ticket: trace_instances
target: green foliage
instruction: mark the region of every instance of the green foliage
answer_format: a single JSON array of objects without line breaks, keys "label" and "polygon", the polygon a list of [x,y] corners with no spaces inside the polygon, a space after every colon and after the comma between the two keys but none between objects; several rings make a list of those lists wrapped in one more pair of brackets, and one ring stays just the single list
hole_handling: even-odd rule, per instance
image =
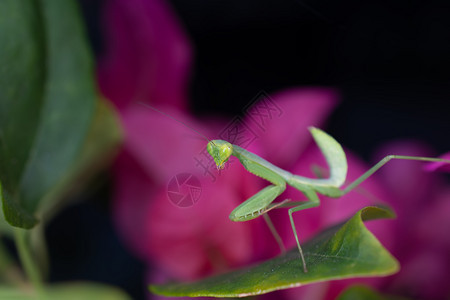
[{"label": "green foliage", "polygon": [[[118,289],[108,286],[99,284],[85,283],[81,283],[60,284],[52,285],[47,288],[45,292],[45,300],[59,300],[63,299],[68,300],[76,300],[80,299],[87,300],[131,300],[130,297]],[[40,299],[33,292],[20,290],[5,286],[0,286],[0,299],[29,300]]]},{"label": "green foliage", "polygon": [[321,281],[358,277],[383,276],[392,274],[398,271],[399,265],[395,258],[388,252],[364,225],[362,221],[384,218],[394,218],[393,212],[385,208],[373,207],[366,207],[358,212],[346,222],[323,231],[310,241],[303,245],[308,272],[304,273],[298,249],[295,248],[284,254],[251,267],[237,270],[228,273],[210,277],[191,283],[171,283],[163,285],[151,285],[150,290],[154,293],[166,296],[187,296],[240,297],[267,293],[271,291],[290,288]]},{"label": "green foliage", "polygon": [[341,293],[336,300],[407,300],[409,299],[404,297],[398,296],[388,295],[382,294],[366,286],[362,285],[355,285],[350,287]]},{"label": "green foliage", "polygon": [[113,150],[120,140],[120,130],[113,111],[104,101],[100,100],[96,91],[91,53],[87,45],[77,7],[74,1],[46,0],[5,0],[0,2],[0,39],[3,43],[0,52],[0,191],[5,219],[13,226],[30,229],[37,224],[37,216],[44,215],[56,207],[62,196],[74,189],[75,179],[83,179],[111,156]]},{"label": "green foliage", "polygon": [[[101,167],[111,159],[121,139],[121,132],[114,110],[98,96],[95,84],[92,57],[86,41],[76,2],[72,0],[1,0],[0,5],[0,194],[4,216],[0,216],[0,233],[11,236],[12,232],[10,225],[27,229],[33,228],[38,223],[38,217],[46,220],[62,203],[63,196],[76,189]],[[104,299],[125,300],[130,298],[118,289],[98,284],[76,283],[53,285],[44,285],[36,261],[38,251],[30,251],[31,233],[40,238],[33,246],[45,243],[38,230],[27,231],[15,229],[16,247],[24,269],[32,285],[23,278],[14,260],[0,241],[0,282],[0,299]]]}]

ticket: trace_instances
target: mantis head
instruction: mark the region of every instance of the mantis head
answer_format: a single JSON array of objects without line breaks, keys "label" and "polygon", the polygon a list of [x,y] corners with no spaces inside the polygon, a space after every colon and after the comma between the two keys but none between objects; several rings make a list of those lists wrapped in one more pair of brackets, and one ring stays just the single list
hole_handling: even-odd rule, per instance
[{"label": "mantis head", "polygon": [[224,164],[229,158],[232,154],[233,152],[233,148],[232,144],[223,140],[213,140],[208,143],[207,148],[208,153],[212,156],[216,164],[218,169],[222,169],[224,168]]}]

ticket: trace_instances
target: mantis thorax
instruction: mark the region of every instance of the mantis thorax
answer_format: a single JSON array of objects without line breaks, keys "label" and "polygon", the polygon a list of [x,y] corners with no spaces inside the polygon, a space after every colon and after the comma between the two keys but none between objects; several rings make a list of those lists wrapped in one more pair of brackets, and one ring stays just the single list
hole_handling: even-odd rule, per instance
[{"label": "mantis thorax", "polygon": [[213,140],[208,143],[207,148],[208,153],[212,156],[216,164],[218,169],[223,169],[225,163],[233,153],[233,148],[232,144],[223,140]]}]

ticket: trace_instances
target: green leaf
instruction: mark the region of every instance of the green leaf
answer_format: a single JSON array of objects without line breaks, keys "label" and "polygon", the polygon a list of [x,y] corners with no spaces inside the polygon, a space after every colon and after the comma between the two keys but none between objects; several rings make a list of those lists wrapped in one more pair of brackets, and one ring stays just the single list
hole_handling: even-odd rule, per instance
[{"label": "green leaf", "polygon": [[388,252],[364,225],[362,221],[384,218],[394,218],[393,212],[385,208],[373,207],[366,207],[358,212],[350,219],[346,223],[332,227],[322,232],[313,239],[303,245],[308,272],[304,273],[297,247],[286,253],[272,259],[250,267],[211,277],[190,283],[171,283],[163,285],[151,285],[150,289],[153,293],[168,296],[184,296],[241,297],[267,293],[271,291],[290,288],[312,283],[331,280],[360,277],[383,276],[392,274],[398,271],[399,265],[395,258]]},{"label": "green leaf", "polygon": [[[45,290],[46,300],[76,300],[80,299],[87,300],[131,300],[131,298],[125,293],[119,289],[105,285],[90,283],[81,283],[71,283],[51,285]],[[34,300],[38,297],[31,291],[25,291],[10,287],[0,286],[0,299],[29,300]]]},{"label": "green leaf", "polygon": [[[5,219],[3,215],[3,214],[0,213],[0,239],[3,235],[4,236],[12,237],[13,228],[11,227]],[[1,197],[1,190],[0,192],[0,199]]]},{"label": "green leaf", "polygon": [[407,300],[409,299],[401,296],[388,295],[380,293],[366,286],[362,285],[353,285],[341,293],[335,300]]},{"label": "green leaf", "polygon": [[93,166],[98,166],[110,157],[120,140],[121,133],[113,110],[99,99],[94,81],[92,56],[88,47],[76,3],[72,0],[2,0],[0,4],[0,39],[2,43],[0,50],[0,197],[2,201],[5,218],[11,225],[24,228],[31,228],[38,222],[37,215],[42,216],[57,205],[59,200],[74,188],[74,179],[85,178],[94,171]]},{"label": "green leaf", "polygon": [[6,248],[3,244],[3,242],[0,238],[0,271],[1,269],[0,276],[0,282],[4,282],[7,281],[7,277],[11,274],[12,269],[15,268],[14,260],[13,259],[9,254]]}]

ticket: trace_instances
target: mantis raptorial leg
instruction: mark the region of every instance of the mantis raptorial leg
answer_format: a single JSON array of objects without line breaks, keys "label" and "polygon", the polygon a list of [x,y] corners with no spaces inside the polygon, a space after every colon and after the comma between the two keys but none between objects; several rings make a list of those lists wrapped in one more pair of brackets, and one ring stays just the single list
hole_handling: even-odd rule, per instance
[{"label": "mantis raptorial leg", "polygon": [[[214,160],[218,169],[222,169],[231,155],[237,157],[246,170],[272,183],[242,203],[230,213],[229,218],[233,221],[239,222],[254,219],[263,215],[272,233],[282,249],[284,248],[281,239],[272,223],[266,214],[270,209],[285,207],[289,207],[289,217],[292,229],[295,237],[303,267],[304,272],[307,272],[306,261],[299,241],[297,232],[292,215],[295,212],[310,208],[320,206],[320,201],[317,193],[334,198],[338,198],[348,193],[354,189],[384,165],[393,159],[409,160],[450,163],[450,160],[436,158],[396,155],[388,155],[354,181],[341,190],[346,179],[347,173],[347,160],[341,145],[332,137],[320,129],[313,127],[308,128],[325,158],[329,167],[330,173],[329,178],[311,178],[295,175],[272,164],[260,157],[238,146],[223,140],[209,140],[196,130],[184,123],[147,104],[141,103],[145,106],[154,110],[180,123],[196,132],[208,141],[207,150]],[[279,203],[272,203],[286,188],[286,184],[294,187],[306,196],[306,200],[290,202],[286,200]]]}]

